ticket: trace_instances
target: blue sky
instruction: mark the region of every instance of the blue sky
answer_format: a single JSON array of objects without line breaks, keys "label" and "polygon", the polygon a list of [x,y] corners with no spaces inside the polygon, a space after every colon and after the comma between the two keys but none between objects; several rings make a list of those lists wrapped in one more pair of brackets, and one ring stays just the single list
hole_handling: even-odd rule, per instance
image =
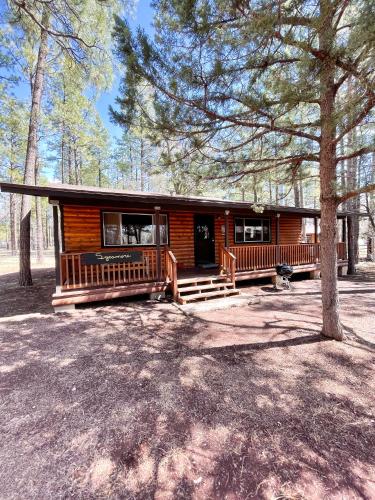
[{"label": "blue sky", "polygon": [[[99,99],[96,106],[105,126],[106,126],[112,138],[120,137],[122,132],[120,127],[110,122],[108,106],[115,104],[115,99],[119,94],[119,87],[121,75],[116,75],[111,91],[103,94]],[[135,29],[137,26],[141,26],[147,33],[152,34],[153,31],[152,24],[153,11],[150,5],[150,0],[138,0],[136,8],[135,16],[127,18],[131,27]]]},{"label": "blue sky", "polygon": [[[111,90],[101,95],[96,104],[96,107],[100,115],[105,126],[108,130],[111,138],[120,137],[122,132],[120,127],[112,123],[109,116],[109,106],[115,104],[115,100],[119,93],[119,89],[121,74],[116,74],[114,80],[113,85]],[[133,30],[140,26],[149,34],[153,34],[152,22],[153,18],[153,10],[150,5],[150,0],[138,0],[135,8],[135,12],[130,16],[126,18]],[[14,89],[14,93],[18,98],[25,99],[29,99],[30,90],[27,82],[21,80]],[[0,0],[0,18],[5,9],[4,0]]]}]

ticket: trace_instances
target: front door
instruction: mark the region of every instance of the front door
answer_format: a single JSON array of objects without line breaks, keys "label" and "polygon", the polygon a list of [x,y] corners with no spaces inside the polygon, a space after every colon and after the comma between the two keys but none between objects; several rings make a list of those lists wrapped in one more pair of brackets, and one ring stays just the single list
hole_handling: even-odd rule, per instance
[{"label": "front door", "polygon": [[214,216],[210,215],[202,215],[196,214],[194,219],[195,235],[195,265],[200,266],[211,265],[215,263],[215,253],[214,230]]}]

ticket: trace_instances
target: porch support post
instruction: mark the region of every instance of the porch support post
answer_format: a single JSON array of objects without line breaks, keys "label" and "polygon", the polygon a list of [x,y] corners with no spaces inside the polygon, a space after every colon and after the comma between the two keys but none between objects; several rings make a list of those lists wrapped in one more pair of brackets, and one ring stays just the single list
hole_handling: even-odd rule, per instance
[{"label": "porch support post", "polygon": [[156,261],[157,273],[157,277],[158,281],[161,281],[161,251],[160,224],[160,206],[156,206],[154,207],[155,211],[155,237],[156,241],[157,257]]},{"label": "porch support post", "polygon": [[346,218],[342,218],[342,242],[346,243],[347,237],[347,229]]},{"label": "porch support post", "polygon": [[64,216],[63,205],[59,205],[60,211],[60,226],[61,244],[61,251],[64,252],[65,252],[65,246],[64,227]]},{"label": "porch support post", "polygon": [[280,213],[277,213],[276,216],[276,236],[277,254],[277,264],[281,264],[280,245]]},{"label": "porch support post", "polygon": [[[316,215],[314,218],[314,244],[316,245],[319,243],[318,240],[318,218]],[[317,246],[314,246],[315,263],[318,263],[320,259],[321,258],[317,256],[320,256],[319,248]],[[320,271],[319,274],[320,276]]]},{"label": "porch support post", "polygon": [[277,213],[276,216],[276,245],[279,245],[280,243],[280,213]]},{"label": "porch support post", "polygon": [[354,242],[354,235],[353,218],[352,214],[347,217],[347,241],[348,249],[347,247],[348,257],[348,268],[347,273],[348,275],[352,275],[356,273],[355,253]]},{"label": "porch support post", "polygon": [[225,247],[228,248],[229,246],[229,215],[230,211],[229,210],[225,210]]},{"label": "porch support post", "polygon": [[[54,246],[55,268],[56,294],[61,291],[61,284],[60,261],[60,247],[59,226],[58,205],[54,204],[53,207],[53,216],[54,238]],[[57,201],[53,203],[58,203]]]},{"label": "porch support post", "polygon": [[315,244],[318,243],[318,218],[316,215],[314,218],[314,242]]}]

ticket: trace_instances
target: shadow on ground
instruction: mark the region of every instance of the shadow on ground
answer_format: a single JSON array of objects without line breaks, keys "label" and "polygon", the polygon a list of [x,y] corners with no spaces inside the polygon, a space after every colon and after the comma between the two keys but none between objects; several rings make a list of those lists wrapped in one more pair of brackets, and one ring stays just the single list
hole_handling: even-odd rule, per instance
[{"label": "shadow on ground", "polygon": [[319,296],[303,296],[305,284],[301,283],[298,296],[292,301],[288,296],[264,294],[259,301],[246,307],[188,315],[172,304],[148,302],[121,302],[84,308],[72,314],[42,314],[29,317],[6,317],[1,320],[1,360],[0,371],[2,443],[0,450],[2,495],[6,498],[184,498],[374,498],[375,431],[374,402],[374,343],[353,325],[352,307],[364,303],[363,318],[374,310],[374,295],[345,295],[344,306],[349,338],[342,344],[320,337]]},{"label": "shadow on ground", "polygon": [[18,284],[18,273],[12,273],[0,275],[0,317],[13,316],[23,314],[28,314],[37,312],[44,313],[52,313],[53,311],[51,304],[52,296],[55,290],[55,271],[52,267],[51,269],[41,269],[33,270],[32,274],[33,278],[33,286],[29,287],[20,287]]}]

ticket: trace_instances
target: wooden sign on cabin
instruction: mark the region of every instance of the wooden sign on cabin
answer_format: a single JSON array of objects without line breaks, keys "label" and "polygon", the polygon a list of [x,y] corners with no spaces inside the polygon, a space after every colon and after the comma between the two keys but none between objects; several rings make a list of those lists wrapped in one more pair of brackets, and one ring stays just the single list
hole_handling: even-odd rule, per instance
[{"label": "wooden sign on cabin", "polygon": [[134,263],[143,263],[143,257],[141,251],[122,251],[120,252],[107,252],[85,253],[81,255],[81,265],[94,265],[111,264]]}]

